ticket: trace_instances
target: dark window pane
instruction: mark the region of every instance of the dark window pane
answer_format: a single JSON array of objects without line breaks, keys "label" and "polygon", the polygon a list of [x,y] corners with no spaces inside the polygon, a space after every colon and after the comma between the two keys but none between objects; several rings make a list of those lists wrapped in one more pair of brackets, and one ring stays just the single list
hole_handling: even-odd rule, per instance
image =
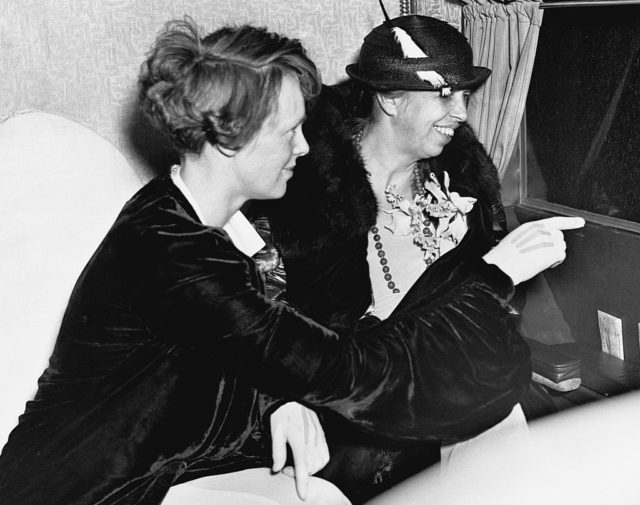
[{"label": "dark window pane", "polygon": [[545,11],[526,109],[527,127],[526,164],[527,196],[579,209],[640,223],[640,5],[625,6],[552,8]]}]

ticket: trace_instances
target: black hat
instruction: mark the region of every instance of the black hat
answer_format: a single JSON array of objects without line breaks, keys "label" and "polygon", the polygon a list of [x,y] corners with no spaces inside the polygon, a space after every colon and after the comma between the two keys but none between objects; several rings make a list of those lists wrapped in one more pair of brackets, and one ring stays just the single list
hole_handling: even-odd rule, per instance
[{"label": "black hat", "polygon": [[365,37],[357,63],[345,67],[349,76],[368,87],[377,90],[439,90],[444,96],[457,89],[475,89],[487,79],[491,72],[488,68],[473,66],[471,47],[464,36],[456,29],[445,22],[431,17],[416,15],[409,15],[386,20],[382,25],[376,27]]}]

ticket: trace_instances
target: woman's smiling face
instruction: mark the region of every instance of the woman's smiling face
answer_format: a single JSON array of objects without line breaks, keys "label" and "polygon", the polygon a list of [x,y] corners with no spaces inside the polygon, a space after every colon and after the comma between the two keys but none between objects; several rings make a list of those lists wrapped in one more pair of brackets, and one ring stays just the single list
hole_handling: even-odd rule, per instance
[{"label": "woman's smiling face", "polygon": [[468,90],[458,90],[453,92],[448,96],[442,96],[439,91],[408,91],[403,94],[397,110],[396,126],[399,130],[397,138],[405,144],[403,148],[415,156],[415,160],[438,156],[446,145],[451,141],[456,128],[467,120],[467,106],[470,93]]}]

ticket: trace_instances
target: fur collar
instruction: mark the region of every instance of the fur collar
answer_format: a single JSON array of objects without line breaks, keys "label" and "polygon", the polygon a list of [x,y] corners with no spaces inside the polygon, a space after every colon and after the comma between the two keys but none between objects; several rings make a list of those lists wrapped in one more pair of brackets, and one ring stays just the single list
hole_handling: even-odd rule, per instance
[{"label": "fur collar", "polygon": [[[365,235],[375,222],[377,211],[377,203],[368,179],[368,174],[352,140],[356,129],[354,118],[350,115],[346,101],[346,87],[324,87],[321,96],[310,112],[303,130],[310,146],[310,153],[298,160],[295,174],[289,182],[285,198],[271,204],[271,231],[282,252],[289,257],[320,251],[325,245],[347,240],[351,237]],[[469,126],[464,125],[457,129],[453,139],[437,158],[429,160],[430,168],[439,176],[445,169],[451,177],[451,188],[466,196],[474,196],[483,204],[492,206],[499,202],[499,183],[495,167]]]}]

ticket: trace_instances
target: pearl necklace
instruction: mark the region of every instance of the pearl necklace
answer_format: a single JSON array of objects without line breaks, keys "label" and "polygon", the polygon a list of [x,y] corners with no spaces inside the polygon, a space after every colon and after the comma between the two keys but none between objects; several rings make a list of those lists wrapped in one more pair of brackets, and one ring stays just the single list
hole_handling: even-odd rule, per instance
[{"label": "pearl necklace", "polygon": [[[401,292],[396,286],[391,273],[381,239],[379,228],[375,225],[370,229],[379,261],[388,289],[396,294]],[[413,166],[414,184],[416,193],[421,196],[424,196],[426,192],[420,168],[417,162]],[[361,149],[361,142],[364,128],[360,128],[353,137],[355,148],[362,158]]]}]

